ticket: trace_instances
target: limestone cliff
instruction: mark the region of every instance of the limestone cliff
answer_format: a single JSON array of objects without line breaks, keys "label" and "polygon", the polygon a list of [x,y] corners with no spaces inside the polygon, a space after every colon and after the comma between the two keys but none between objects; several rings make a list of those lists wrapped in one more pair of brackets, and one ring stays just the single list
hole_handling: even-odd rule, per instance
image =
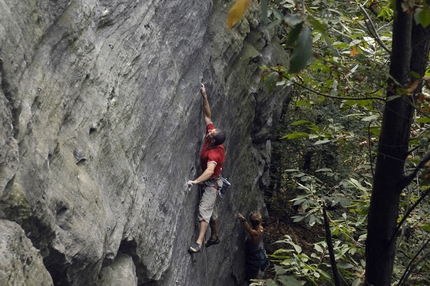
[{"label": "limestone cliff", "polygon": [[[263,190],[268,184],[268,166],[270,162],[270,136],[277,123],[283,103],[289,95],[285,90],[270,94],[266,92],[261,81],[259,65],[281,63],[285,56],[282,50],[259,25],[259,10],[254,3],[244,19],[231,32],[225,29],[225,17],[233,2],[222,0],[168,0],[152,1],[128,0],[20,0],[0,0],[0,218],[1,235],[0,240],[0,281],[5,285],[238,285],[244,282],[243,230],[236,217],[238,211],[246,213],[256,208],[264,213]],[[200,81],[206,85],[215,125],[224,129],[228,135],[225,145],[227,153],[224,175],[230,179],[232,186],[221,204],[220,227],[221,244],[211,247],[196,255],[194,264],[186,250],[195,238],[195,223],[199,193],[196,187],[188,189],[185,182],[201,174],[198,158],[204,131],[204,121],[201,110]]]}]

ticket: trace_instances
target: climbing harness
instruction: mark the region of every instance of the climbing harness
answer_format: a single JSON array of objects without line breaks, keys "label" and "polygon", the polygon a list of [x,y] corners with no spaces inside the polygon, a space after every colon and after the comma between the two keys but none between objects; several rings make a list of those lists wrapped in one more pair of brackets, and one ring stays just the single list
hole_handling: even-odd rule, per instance
[{"label": "climbing harness", "polygon": [[222,197],[227,191],[229,186],[231,186],[231,183],[227,180],[228,179],[221,176],[221,179],[223,183],[223,185],[220,191],[219,190],[219,195],[222,199]]}]

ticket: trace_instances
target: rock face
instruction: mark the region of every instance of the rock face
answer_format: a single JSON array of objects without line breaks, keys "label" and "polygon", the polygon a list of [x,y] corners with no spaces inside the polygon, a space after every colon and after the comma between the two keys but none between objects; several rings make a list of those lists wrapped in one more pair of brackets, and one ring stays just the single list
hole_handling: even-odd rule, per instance
[{"label": "rock face", "polygon": [[[245,18],[229,32],[225,27],[225,17],[233,2],[222,0],[173,0],[169,1],[95,0],[20,1],[0,0],[0,196],[1,232],[10,234],[8,240],[14,246],[12,252],[20,248],[33,258],[25,269],[2,268],[0,280],[4,286],[20,280],[26,285],[241,285],[244,281],[244,230],[236,218],[237,212],[247,213],[255,209],[265,212],[262,189],[268,186],[268,166],[270,162],[270,135],[275,127],[288,92],[284,90],[269,95],[263,87],[259,65],[283,63],[284,52],[259,26],[259,9],[253,5]],[[223,174],[233,183],[220,205],[220,243],[196,255],[195,263],[186,250],[195,239],[195,226],[199,193],[197,187],[187,188],[186,181],[196,177],[201,173],[198,157],[203,138],[204,125],[199,88],[200,82],[205,82],[215,125],[225,130],[228,135],[225,145],[227,156]],[[10,255],[1,255],[0,267],[18,259]],[[27,277],[32,276],[32,284],[25,284]]]}]

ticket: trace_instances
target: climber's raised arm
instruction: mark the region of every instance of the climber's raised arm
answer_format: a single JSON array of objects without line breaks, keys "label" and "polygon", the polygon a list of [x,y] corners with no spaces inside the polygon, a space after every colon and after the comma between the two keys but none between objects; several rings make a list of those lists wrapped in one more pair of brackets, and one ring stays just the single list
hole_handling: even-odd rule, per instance
[{"label": "climber's raised arm", "polygon": [[203,99],[203,109],[205,120],[206,125],[212,122],[210,105],[209,104],[207,97],[205,86],[202,82],[201,85],[200,89]]}]

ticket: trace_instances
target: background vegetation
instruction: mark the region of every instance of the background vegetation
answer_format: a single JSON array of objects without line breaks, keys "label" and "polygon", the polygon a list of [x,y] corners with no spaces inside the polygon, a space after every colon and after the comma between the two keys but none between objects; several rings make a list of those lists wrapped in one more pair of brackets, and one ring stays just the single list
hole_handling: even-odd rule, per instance
[{"label": "background vegetation", "polygon": [[[430,19],[428,2],[411,0],[383,1],[329,1],[260,0],[260,5],[266,29],[274,28],[285,49],[290,51],[290,66],[262,67],[266,86],[270,90],[277,88],[293,88],[294,98],[285,108],[282,125],[274,137],[271,190],[267,194],[267,202],[271,212],[311,228],[322,225],[326,226],[325,238],[314,244],[314,250],[307,253],[288,235],[280,242],[282,246],[272,256],[277,277],[263,282],[269,285],[430,285],[429,262],[430,221],[429,216],[430,204],[427,197],[430,173],[428,167],[429,95],[425,92],[428,84],[429,27]],[[228,29],[239,21],[251,1],[239,0],[227,19]]]}]

